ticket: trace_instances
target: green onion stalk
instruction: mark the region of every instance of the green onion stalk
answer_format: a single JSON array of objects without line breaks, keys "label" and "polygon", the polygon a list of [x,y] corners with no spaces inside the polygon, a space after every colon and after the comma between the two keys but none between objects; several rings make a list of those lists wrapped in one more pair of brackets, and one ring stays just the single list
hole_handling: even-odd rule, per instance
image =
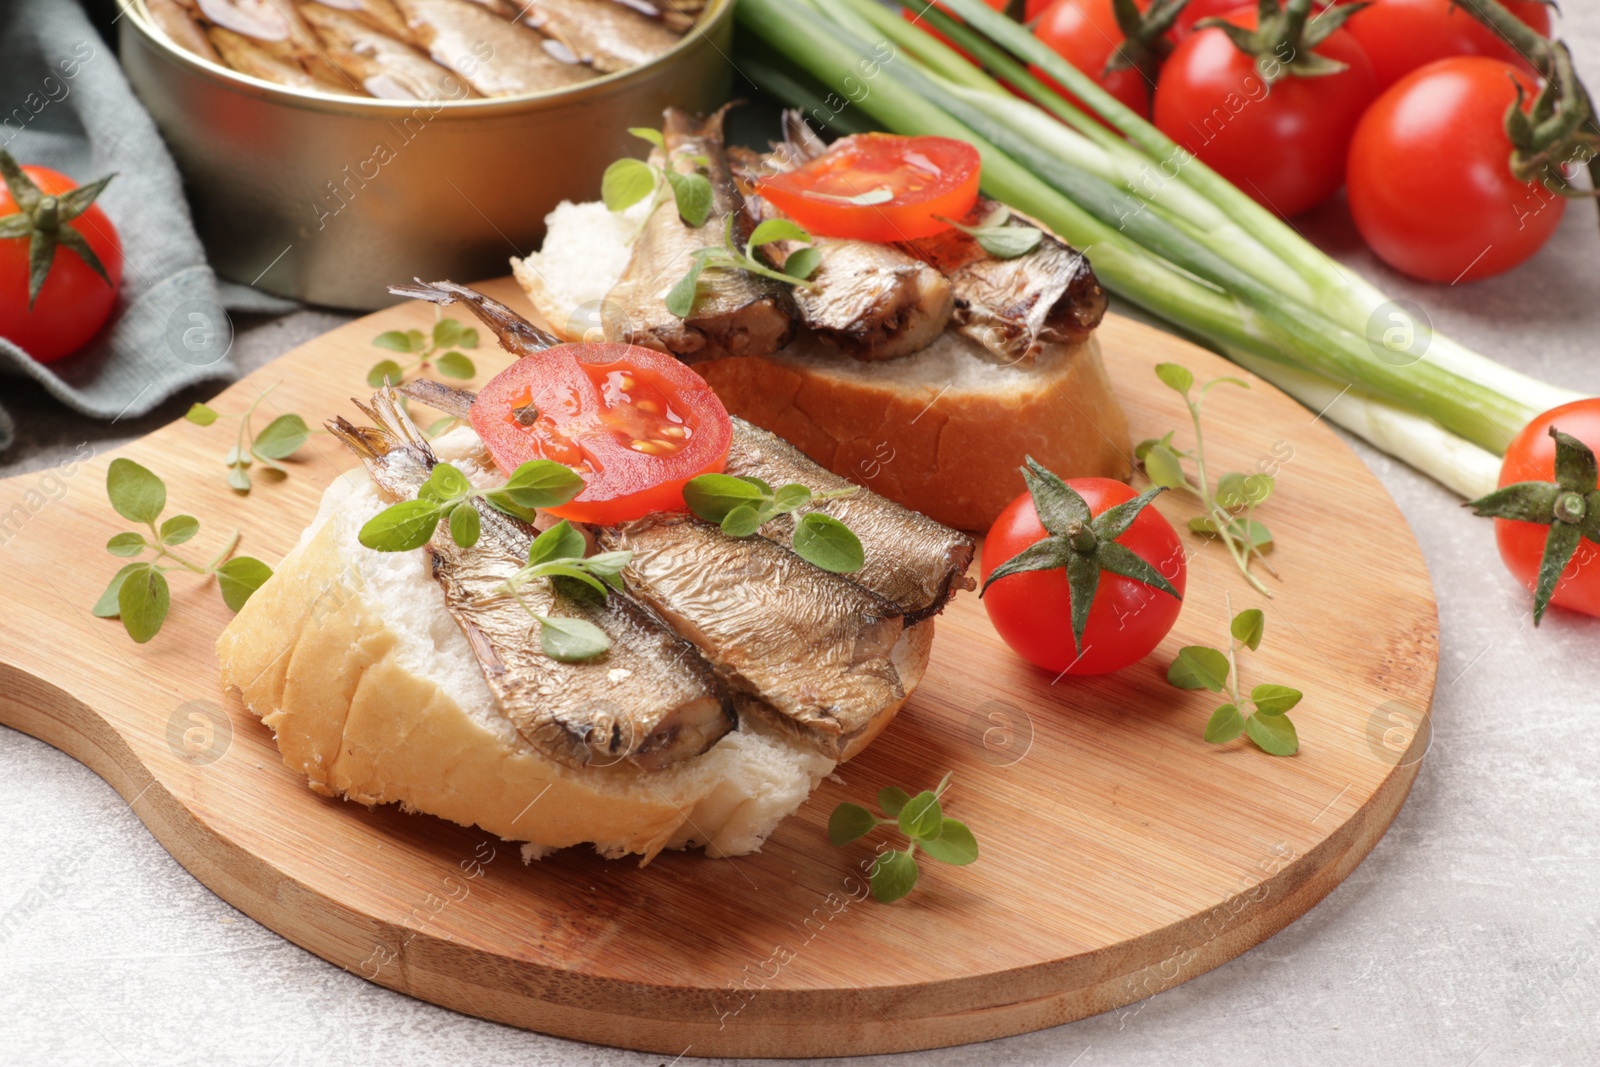
[{"label": "green onion stalk", "polygon": [[[897,0],[976,59],[979,66],[876,0],[739,0],[735,17],[760,43],[763,62],[751,72],[763,86],[835,129],[859,129],[870,123],[901,134],[947,136],[971,142],[981,154],[984,192],[1039,221],[1084,252],[1109,290],[1197,337],[1343,427],[1470,498],[1490,491],[1509,441],[1537,414],[1581,396],[1518,373],[1435,333],[1368,283],[1337,263],[1037,40],[1026,28],[978,0],[940,0],[961,22],[920,0]],[[1028,72],[1031,62],[1095,112],[1093,117]],[[1019,100],[997,78],[1027,97]]]}]

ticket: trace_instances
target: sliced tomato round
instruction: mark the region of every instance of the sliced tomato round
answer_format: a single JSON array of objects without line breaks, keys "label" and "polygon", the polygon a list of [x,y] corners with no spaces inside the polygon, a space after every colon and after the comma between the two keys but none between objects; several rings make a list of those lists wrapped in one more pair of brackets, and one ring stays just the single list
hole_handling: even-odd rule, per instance
[{"label": "sliced tomato round", "polygon": [[472,408],[471,422],[498,466],[508,474],[525,462],[546,458],[567,465],[584,477],[585,489],[574,499],[550,513],[575,521],[610,525],[655,512],[683,510],[683,484],[698,475],[722,471],[731,443],[731,418],[704,379],[674,358],[649,349],[618,343],[562,345],[518,361],[484,386]]},{"label": "sliced tomato round", "polygon": [[943,220],[964,218],[977,200],[982,159],[974,147],[960,140],[932,136],[910,137],[870,132],[846,137],[835,143],[825,154],[794,170],[760,179],[761,195],[814,235],[856,239],[884,243],[927,237],[950,228]]}]

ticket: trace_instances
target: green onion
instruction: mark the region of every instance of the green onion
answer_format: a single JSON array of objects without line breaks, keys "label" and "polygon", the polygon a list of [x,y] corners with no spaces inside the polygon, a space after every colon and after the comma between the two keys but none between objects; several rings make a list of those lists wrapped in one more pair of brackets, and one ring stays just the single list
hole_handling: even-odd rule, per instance
[{"label": "green onion", "polygon": [[[1579,396],[1519,374],[1436,334],[1417,358],[1384,347],[1389,315],[1407,313],[1120,103],[1010,19],[977,0],[941,0],[962,22],[918,0],[898,0],[979,60],[982,70],[927,32],[872,0],[739,0],[737,18],[774,60],[762,78],[789,102],[814,108],[818,99],[833,99],[832,117],[859,128],[868,122],[904,135],[934,134],[968,140],[982,155],[984,192],[1035,218],[1087,254],[1108,289],[1208,343],[1346,428],[1467,495],[1479,494],[1512,437],[1536,414]],[[1119,138],[1027,71],[1033,63],[1126,137]],[[994,78],[999,77],[1030,98],[1019,100]]]}]

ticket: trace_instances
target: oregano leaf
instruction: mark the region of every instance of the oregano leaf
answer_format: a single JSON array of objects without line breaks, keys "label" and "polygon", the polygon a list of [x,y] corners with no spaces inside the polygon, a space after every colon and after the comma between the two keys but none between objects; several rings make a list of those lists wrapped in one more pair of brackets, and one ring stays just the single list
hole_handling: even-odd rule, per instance
[{"label": "oregano leaf", "polygon": [[1258,649],[1263,638],[1265,617],[1261,609],[1251,608],[1236,614],[1230,625],[1230,631],[1233,638],[1253,651]]},{"label": "oregano leaf", "polygon": [[219,590],[227,606],[236,613],[241,610],[250,598],[273,574],[271,568],[260,560],[250,557],[233,557],[219,566],[217,572]]},{"label": "oregano leaf", "polygon": [[1262,684],[1252,688],[1250,698],[1258,714],[1271,716],[1283,714],[1295,707],[1304,697],[1299,690],[1275,684]]},{"label": "oregano leaf", "polygon": [[118,612],[127,634],[137,643],[146,643],[159,634],[170,609],[170,592],[164,575],[152,565],[144,564],[141,569],[137,569],[125,576],[118,593]]},{"label": "oregano leaf", "polygon": [[1229,703],[1217,707],[1207,724],[1203,735],[1206,742],[1218,744],[1230,741],[1239,736],[1245,729],[1245,720],[1236,705]]},{"label": "oregano leaf", "polygon": [[836,846],[842,846],[858,839],[875,829],[878,821],[867,809],[852,803],[842,803],[831,814],[828,826],[828,836],[831,843]]},{"label": "oregano leaf", "polygon": [[1250,716],[1245,723],[1245,731],[1260,749],[1274,756],[1291,756],[1298,750],[1298,734],[1287,715],[1257,715]]},{"label": "oregano leaf", "polygon": [[107,470],[107,493],[114,510],[129,521],[149,524],[157,521],[166,505],[167,491],[163,481],[149,469],[129,459],[113,459]]},{"label": "oregano leaf", "polygon": [[882,903],[891,903],[902,898],[911,892],[918,880],[919,872],[915,860],[908,851],[890,850],[879,855],[875,861],[869,881],[873,898]]},{"label": "oregano leaf", "polygon": [[907,790],[892,786],[879,789],[878,800],[881,808],[888,817],[897,817],[911,798]]},{"label": "oregano leaf", "polygon": [[937,860],[954,865],[967,865],[977,861],[979,854],[978,844],[970,829],[958,820],[945,817],[937,837],[919,839],[922,849]]},{"label": "oregano leaf", "polygon": [[1167,677],[1170,684],[1182,689],[1205,689],[1215,692],[1223,692],[1230,670],[1228,660],[1224,653],[1206,646],[1187,646],[1181,649],[1168,670]]}]

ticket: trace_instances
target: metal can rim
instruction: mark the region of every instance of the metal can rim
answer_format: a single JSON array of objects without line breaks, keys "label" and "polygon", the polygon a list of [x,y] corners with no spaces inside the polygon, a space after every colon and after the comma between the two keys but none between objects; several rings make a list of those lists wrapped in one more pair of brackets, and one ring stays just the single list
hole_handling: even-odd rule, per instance
[{"label": "metal can rim", "polygon": [[646,62],[622,71],[605,74],[574,86],[509,96],[459,100],[391,100],[292,88],[247,75],[208,60],[177,45],[153,23],[141,0],[116,0],[120,10],[148,44],[200,74],[248,94],[304,110],[366,114],[375,117],[408,114],[420,105],[435,111],[449,111],[456,119],[534,110],[543,105],[561,105],[624,91],[701,42],[714,45],[709,35],[731,16],[735,0],[710,0],[708,12],[673,47]]}]

